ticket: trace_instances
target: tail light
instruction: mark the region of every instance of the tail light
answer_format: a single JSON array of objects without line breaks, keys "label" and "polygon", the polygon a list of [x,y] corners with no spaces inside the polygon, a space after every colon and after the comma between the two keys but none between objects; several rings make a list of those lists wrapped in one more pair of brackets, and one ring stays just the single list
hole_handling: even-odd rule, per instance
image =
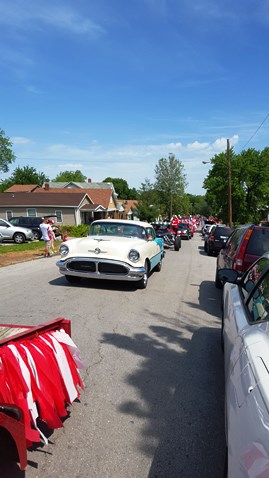
[{"label": "tail light", "polygon": [[215,237],[214,236],[210,236],[209,239],[210,242],[214,242],[215,241]]},{"label": "tail light", "polygon": [[233,268],[241,272],[243,271],[243,263],[244,257],[246,250],[248,242],[253,231],[252,229],[249,229],[246,234],[243,240],[242,244],[239,248],[239,250],[238,254],[235,259],[233,266]]}]

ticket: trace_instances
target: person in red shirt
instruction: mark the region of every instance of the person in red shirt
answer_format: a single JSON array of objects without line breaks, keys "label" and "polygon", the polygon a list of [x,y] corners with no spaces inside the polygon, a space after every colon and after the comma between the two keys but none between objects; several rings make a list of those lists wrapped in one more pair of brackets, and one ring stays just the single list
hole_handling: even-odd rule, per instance
[{"label": "person in red shirt", "polygon": [[179,218],[175,215],[173,215],[171,219],[171,225],[174,230],[175,230],[176,233],[178,228]]}]

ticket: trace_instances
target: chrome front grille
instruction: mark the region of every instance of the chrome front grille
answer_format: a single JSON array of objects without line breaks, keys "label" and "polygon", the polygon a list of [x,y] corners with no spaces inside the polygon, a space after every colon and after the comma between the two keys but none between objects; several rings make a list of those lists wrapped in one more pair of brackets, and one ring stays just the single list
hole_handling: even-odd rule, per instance
[{"label": "chrome front grille", "polygon": [[76,259],[74,260],[70,260],[67,264],[67,269],[73,272],[81,272],[86,274],[89,273],[93,273],[117,275],[127,275],[129,271],[128,267],[121,264],[110,262],[102,261],[82,260]]}]

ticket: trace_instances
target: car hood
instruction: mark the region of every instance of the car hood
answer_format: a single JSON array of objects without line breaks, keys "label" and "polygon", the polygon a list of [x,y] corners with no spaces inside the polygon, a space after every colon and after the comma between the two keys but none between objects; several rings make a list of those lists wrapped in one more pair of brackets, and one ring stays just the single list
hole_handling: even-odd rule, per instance
[{"label": "car hood", "polygon": [[90,257],[106,259],[119,260],[123,261],[128,260],[128,254],[131,249],[135,249],[140,252],[147,244],[146,240],[127,237],[95,236],[89,236],[85,238],[73,239],[65,242],[69,249],[69,253],[63,257],[63,261],[71,257]]}]

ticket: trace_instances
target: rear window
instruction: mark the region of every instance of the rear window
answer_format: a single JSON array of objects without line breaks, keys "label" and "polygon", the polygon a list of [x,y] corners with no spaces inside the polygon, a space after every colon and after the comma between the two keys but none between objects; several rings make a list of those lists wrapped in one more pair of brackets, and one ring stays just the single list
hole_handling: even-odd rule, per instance
[{"label": "rear window", "polygon": [[259,228],[254,228],[254,229],[252,233],[248,242],[246,253],[251,255],[260,256],[264,254],[265,252],[269,251],[269,228],[265,228],[261,227]]},{"label": "rear window", "polygon": [[216,238],[220,238],[222,236],[228,237],[232,233],[233,229],[225,227],[216,227],[213,232],[213,233]]},{"label": "rear window", "polygon": [[238,228],[231,234],[226,244],[226,248],[227,254],[232,260],[235,258],[239,245],[241,244],[242,238],[246,231],[246,228]]}]

